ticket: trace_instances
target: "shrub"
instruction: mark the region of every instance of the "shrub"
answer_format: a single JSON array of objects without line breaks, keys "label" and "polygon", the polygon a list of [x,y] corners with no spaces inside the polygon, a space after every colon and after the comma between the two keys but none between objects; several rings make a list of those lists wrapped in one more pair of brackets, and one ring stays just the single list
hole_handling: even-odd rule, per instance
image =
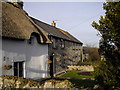
[{"label": "shrub", "polygon": [[118,71],[118,69],[117,69],[111,65],[109,64],[105,61],[101,62],[101,64],[97,67],[95,67],[95,73],[94,71],[95,79],[96,83],[100,85],[106,89],[104,90],[108,89],[112,89],[119,88],[120,86],[120,82],[118,78],[117,80],[117,76],[120,75],[120,73]]}]

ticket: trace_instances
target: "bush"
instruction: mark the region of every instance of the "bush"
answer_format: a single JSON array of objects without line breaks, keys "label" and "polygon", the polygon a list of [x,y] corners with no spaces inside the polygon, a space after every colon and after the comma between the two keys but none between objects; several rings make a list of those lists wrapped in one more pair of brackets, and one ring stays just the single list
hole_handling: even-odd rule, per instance
[{"label": "bush", "polygon": [[94,75],[95,77],[96,84],[98,84],[102,86],[104,88],[106,89],[104,90],[113,89],[118,88],[116,89],[120,88],[120,82],[118,78],[117,80],[118,75],[120,75],[119,71],[117,70],[119,69],[117,69],[111,65],[109,64],[105,61],[101,62],[101,64],[97,67],[95,67]]},{"label": "bush", "polygon": [[120,0],[119,2],[115,2],[115,0],[111,0],[114,2],[110,2],[107,0],[107,2],[103,4],[103,8],[106,12],[105,11],[105,16],[101,16],[99,21],[98,23],[94,22],[93,21],[92,25],[96,30],[97,28],[98,33],[101,37],[101,39],[99,45],[100,49],[99,50],[100,54],[104,57],[106,61],[104,61],[98,68],[97,67],[95,72],[96,74],[96,80],[98,83],[99,84],[103,86],[108,90],[109,89],[117,88],[117,90],[118,90],[118,87],[120,90]]}]

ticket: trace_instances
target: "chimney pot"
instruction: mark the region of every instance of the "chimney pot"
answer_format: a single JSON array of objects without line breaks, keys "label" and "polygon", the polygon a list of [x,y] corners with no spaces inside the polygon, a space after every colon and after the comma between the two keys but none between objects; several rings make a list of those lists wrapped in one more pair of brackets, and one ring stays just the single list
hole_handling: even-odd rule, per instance
[{"label": "chimney pot", "polygon": [[13,4],[17,7],[23,9],[23,1],[19,0],[5,0]]},{"label": "chimney pot", "polygon": [[56,27],[56,25],[55,21],[52,21],[51,25],[52,23],[52,26]]}]

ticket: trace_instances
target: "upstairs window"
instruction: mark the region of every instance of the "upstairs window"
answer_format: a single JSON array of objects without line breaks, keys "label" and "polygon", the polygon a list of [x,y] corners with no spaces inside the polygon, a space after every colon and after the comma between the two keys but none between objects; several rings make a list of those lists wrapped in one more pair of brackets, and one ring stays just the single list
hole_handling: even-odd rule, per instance
[{"label": "upstairs window", "polygon": [[56,48],[56,39],[54,38],[52,38],[53,48]]},{"label": "upstairs window", "polygon": [[76,42],[75,44],[74,42],[74,46],[77,46]]},{"label": "upstairs window", "polygon": [[61,48],[65,48],[65,42],[62,38],[61,41]]}]

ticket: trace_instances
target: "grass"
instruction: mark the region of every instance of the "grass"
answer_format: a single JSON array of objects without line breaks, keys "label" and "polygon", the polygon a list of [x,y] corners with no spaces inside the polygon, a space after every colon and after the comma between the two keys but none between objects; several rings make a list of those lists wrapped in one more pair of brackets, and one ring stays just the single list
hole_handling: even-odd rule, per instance
[{"label": "grass", "polygon": [[[68,72],[64,74],[63,74],[59,77],[70,78],[75,78],[80,79],[84,78],[89,79],[90,78],[94,78],[94,76],[93,75],[89,76],[83,75],[78,75],[78,73],[82,72],[86,72],[84,71],[74,71],[72,72]],[[92,73],[92,72],[91,71],[91,73]]]},{"label": "grass", "polygon": [[[94,78],[93,74],[90,76],[82,75],[78,75],[78,73],[85,72],[87,71],[71,71],[73,72],[68,72],[59,76],[60,77],[68,79],[70,82],[71,80],[72,85],[73,83],[76,88],[81,88],[81,87],[85,88],[90,87],[94,87],[95,83],[95,81],[90,79],[94,79]],[[92,73],[94,72],[90,72]],[[83,80],[83,78],[84,78],[84,79]]]},{"label": "grass", "polygon": [[84,88],[90,88],[94,87],[95,83],[95,81],[93,80],[88,79],[82,80],[84,79],[71,78],[67,79],[69,78],[60,78],[56,77],[52,80],[57,80],[61,81],[66,80],[70,81],[74,86],[76,88],[81,88],[79,89]]}]

